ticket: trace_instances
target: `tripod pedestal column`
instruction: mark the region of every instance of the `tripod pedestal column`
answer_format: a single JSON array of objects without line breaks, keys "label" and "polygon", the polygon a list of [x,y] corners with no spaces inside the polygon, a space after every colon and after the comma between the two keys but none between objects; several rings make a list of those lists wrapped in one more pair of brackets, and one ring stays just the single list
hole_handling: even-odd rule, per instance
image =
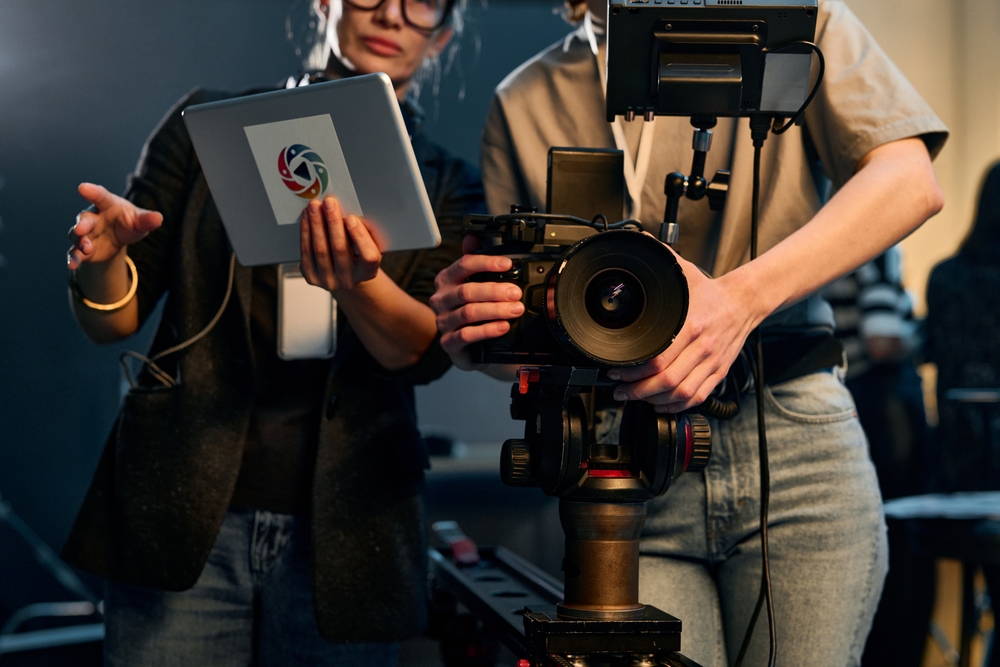
[{"label": "tripod pedestal column", "polygon": [[565,618],[614,619],[630,619],[643,617],[645,607],[639,603],[638,585],[639,575],[639,538],[646,515],[646,503],[614,503],[576,502],[560,500],[560,520],[566,536],[565,558],[563,563],[564,579],[564,601],[557,606],[559,616]]}]

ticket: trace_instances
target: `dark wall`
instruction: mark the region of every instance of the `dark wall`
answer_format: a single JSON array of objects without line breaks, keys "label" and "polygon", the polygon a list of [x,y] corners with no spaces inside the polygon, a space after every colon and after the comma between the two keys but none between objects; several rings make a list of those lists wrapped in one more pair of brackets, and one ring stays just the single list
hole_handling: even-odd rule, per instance
[{"label": "dark wall", "polygon": [[[58,547],[63,542],[118,407],[121,379],[116,359],[123,349],[145,347],[150,327],[126,344],[104,347],[91,345],[78,330],[67,307],[65,262],[66,234],[83,203],[74,189],[84,179],[120,191],[147,134],[175,100],[196,85],[236,89],[280,80],[299,69],[299,60],[286,35],[286,19],[301,21],[307,0],[3,0],[0,17],[0,253],[6,260],[0,263],[0,493],[48,543]],[[499,1],[470,8],[460,57],[444,77],[436,99],[427,85],[421,102],[429,114],[425,130],[436,140],[469,160],[477,161],[480,129],[492,89],[512,68],[568,31],[552,0],[525,4]],[[419,393],[423,419],[470,442],[497,442],[518,432],[507,418],[507,386],[476,375],[451,373],[445,380]],[[10,530],[0,527],[0,621],[22,603],[64,594],[46,583]]]}]

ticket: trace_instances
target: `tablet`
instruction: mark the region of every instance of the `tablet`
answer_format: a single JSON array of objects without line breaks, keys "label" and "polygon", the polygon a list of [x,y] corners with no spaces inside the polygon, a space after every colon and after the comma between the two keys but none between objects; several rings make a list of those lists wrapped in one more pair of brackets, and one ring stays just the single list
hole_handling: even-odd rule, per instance
[{"label": "tablet", "polygon": [[183,110],[183,116],[224,226],[241,265],[248,266],[296,262],[300,260],[300,214],[313,198],[335,195],[345,211],[366,219],[382,252],[436,247],[441,238],[391,82],[387,75],[378,73],[192,106]]}]

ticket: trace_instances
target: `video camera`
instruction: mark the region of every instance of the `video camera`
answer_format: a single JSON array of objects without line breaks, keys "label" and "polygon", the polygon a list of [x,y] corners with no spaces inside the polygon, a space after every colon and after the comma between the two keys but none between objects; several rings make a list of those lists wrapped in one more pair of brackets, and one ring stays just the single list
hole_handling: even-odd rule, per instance
[{"label": "video camera", "polygon": [[658,415],[644,402],[627,403],[618,443],[598,442],[595,432],[595,412],[612,406],[610,368],[640,365],[666,350],[684,324],[688,306],[688,284],[673,253],[632,220],[622,220],[624,191],[621,151],[555,148],[549,152],[548,207],[559,213],[541,213],[515,205],[506,216],[467,216],[464,227],[485,245],[481,253],[508,256],[514,265],[508,272],[475,274],[470,281],[514,283],[521,288],[525,311],[504,336],[471,347],[474,362],[518,365],[519,381],[512,390],[511,416],[526,423],[525,438],[504,443],[501,474],[506,483],[517,486],[538,485],[545,493],[569,499],[617,502],[642,502],[663,493],[681,471],[701,469],[708,456],[710,437],[707,421],[699,415]]},{"label": "video camera", "polygon": [[481,236],[500,236],[500,243],[483,252],[508,256],[514,265],[508,272],[476,274],[475,282],[510,282],[521,288],[525,314],[511,323],[511,330],[501,338],[476,345],[471,352],[477,363],[607,367],[636,365],[649,360],[667,348],[684,323],[688,305],[687,282],[673,254],[654,238],[638,232],[637,225],[607,224],[607,231],[595,229],[594,224],[601,228],[605,223],[563,216],[541,216],[515,206],[508,216],[467,218],[467,229]]}]

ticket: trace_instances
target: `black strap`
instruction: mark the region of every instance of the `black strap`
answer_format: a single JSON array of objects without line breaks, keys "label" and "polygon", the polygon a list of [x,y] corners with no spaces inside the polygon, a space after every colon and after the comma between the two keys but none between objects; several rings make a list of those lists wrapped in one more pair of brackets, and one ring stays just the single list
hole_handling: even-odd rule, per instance
[{"label": "black strap", "polygon": [[764,360],[764,382],[768,385],[774,385],[843,363],[844,347],[840,341],[831,334],[823,334],[814,336],[802,336],[789,339],[777,339],[763,342]]},{"label": "black strap", "polygon": [[[763,343],[764,369],[764,384],[774,385],[831,367],[842,364],[844,349],[842,343],[830,333],[766,338]],[[730,370],[737,388],[749,388],[754,385],[750,380],[750,365],[743,363],[742,355]],[[752,353],[745,350],[748,359],[752,359]]]}]

